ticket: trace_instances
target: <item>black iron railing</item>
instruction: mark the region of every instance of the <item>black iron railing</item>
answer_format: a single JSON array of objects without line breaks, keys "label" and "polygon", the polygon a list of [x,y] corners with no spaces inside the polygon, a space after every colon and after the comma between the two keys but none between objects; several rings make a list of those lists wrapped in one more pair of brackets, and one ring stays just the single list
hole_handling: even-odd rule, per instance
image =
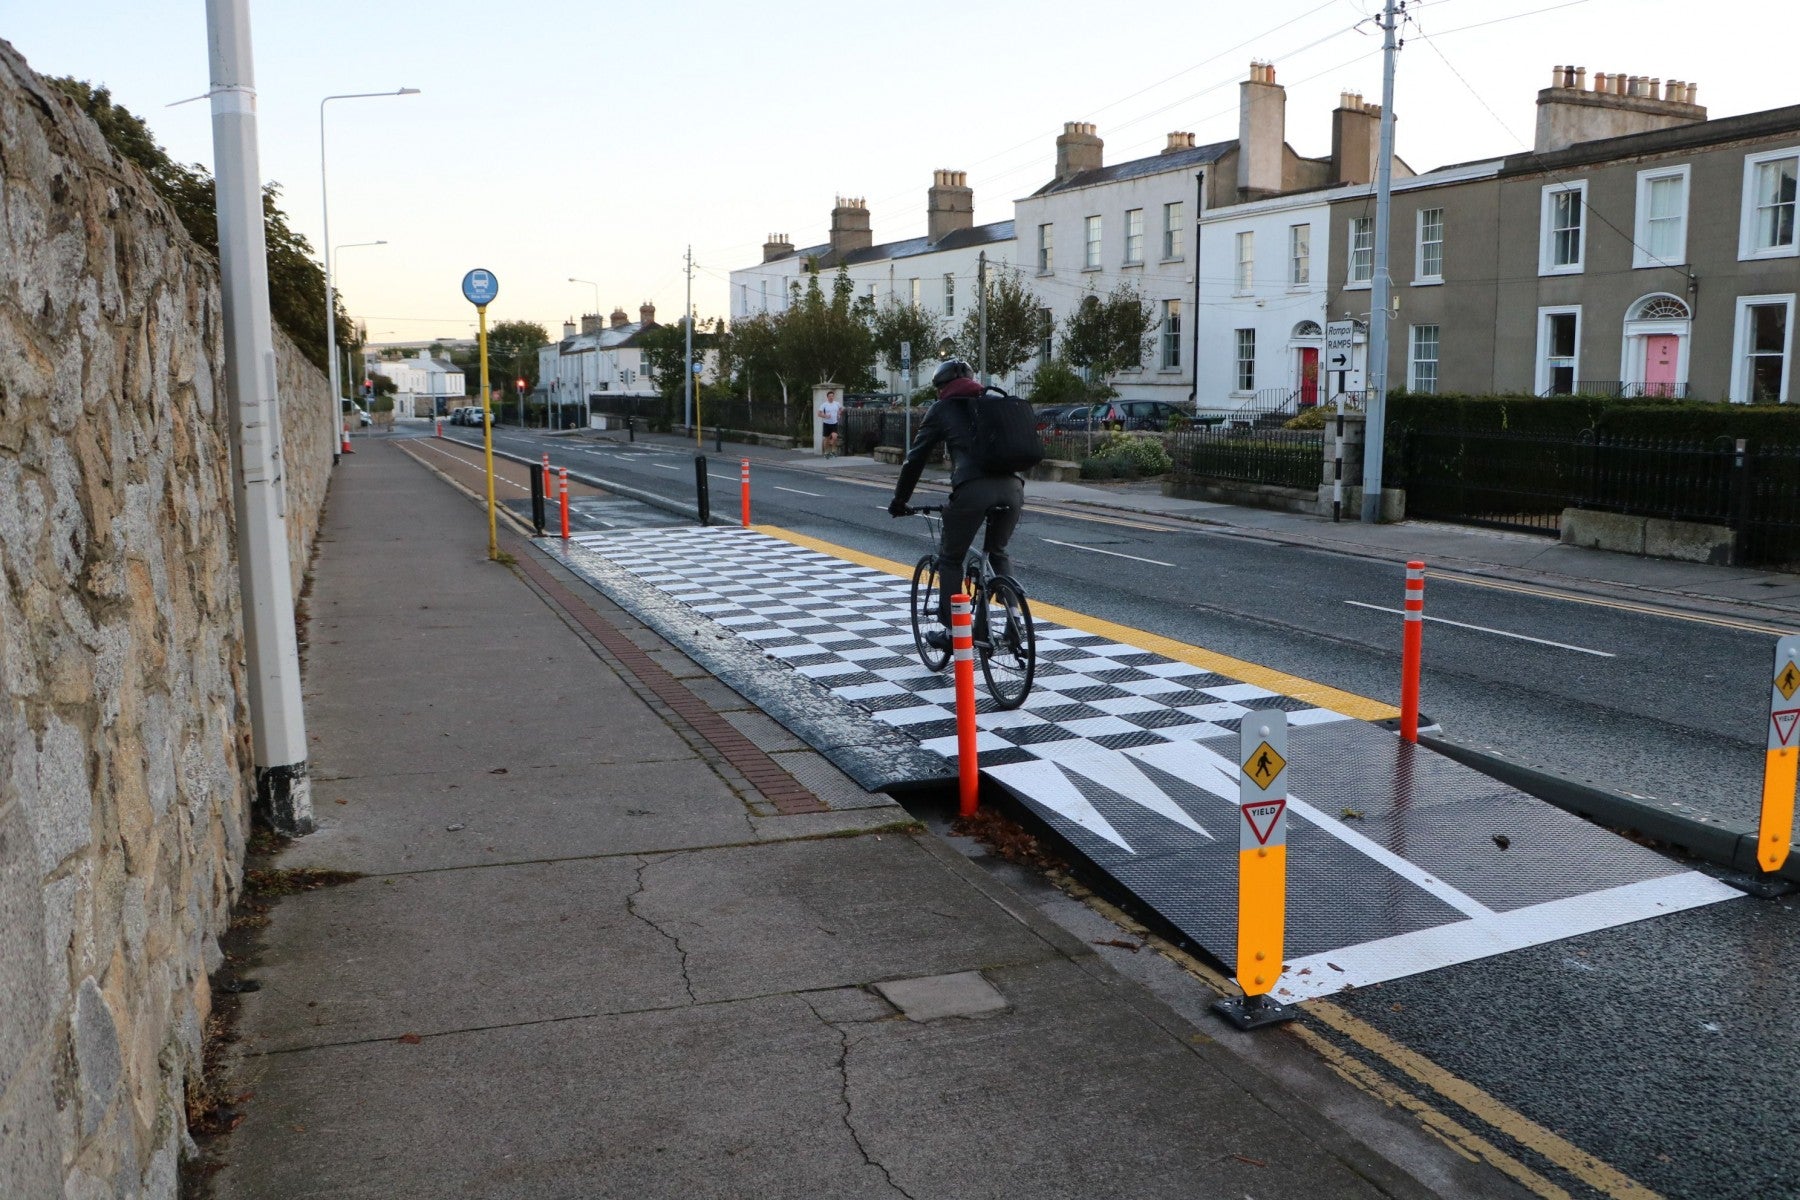
[{"label": "black iron railing", "polygon": [[1168,436],[1167,445],[1174,464],[1172,475],[1178,481],[1227,480],[1315,490],[1322,478],[1324,432],[1227,424],[1213,427],[1194,427]]},{"label": "black iron railing", "polygon": [[1686,441],[1582,435],[1568,436],[1414,428],[1402,432],[1398,454],[1389,458],[1388,483],[1405,489],[1409,516],[1557,535],[1564,509],[1576,508],[1730,527],[1737,536],[1737,558],[1744,563],[1783,564],[1800,561],[1800,446],[1741,445],[1736,440]]}]

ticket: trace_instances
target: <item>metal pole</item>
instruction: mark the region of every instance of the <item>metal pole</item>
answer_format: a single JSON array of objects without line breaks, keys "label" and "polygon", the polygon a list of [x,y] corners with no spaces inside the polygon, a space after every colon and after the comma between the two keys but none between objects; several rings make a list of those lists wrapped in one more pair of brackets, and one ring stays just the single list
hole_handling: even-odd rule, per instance
[{"label": "metal pole", "polygon": [[685,256],[686,268],[686,297],[685,320],[686,327],[684,372],[684,425],[693,426],[693,378],[692,367],[693,357],[692,256],[690,243]]},{"label": "metal pole", "polygon": [[236,544],[245,636],[246,671],[258,813],[278,832],[300,835],[314,828],[287,535],[280,422],[270,308],[248,0],[207,0],[217,223],[224,332],[226,392],[232,438]]},{"label": "metal pole", "polygon": [[477,307],[479,323],[480,389],[483,424],[489,534],[489,560],[498,560],[497,522],[493,460],[493,424],[491,407],[487,347],[487,305]]},{"label": "metal pole", "polygon": [[[325,261],[325,302],[327,321],[327,343],[331,364],[329,374],[330,400],[334,418],[342,417],[342,402],[341,383],[336,360],[335,305],[333,266],[329,233],[325,106],[331,97],[321,99],[319,109],[322,222],[322,245]],[[334,465],[339,457],[334,453]]]},{"label": "metal pole", "polygon": [[1192,326],[1192,343],[1190,368],[1192,373],[1192,385],[1189,397],[1198,413],[1198,387],[1199,333],[1201,229],[1203,209],[1205,171],[1196,172],[1195,208],[1196,212],[1193,230],[1193,244],[1192,251],[1194,266],[1193,306],[1188,318]]},{"label": "metal pole", "polygon": [[1388,270],[1391,205],[1391,185],[1394,127],[1393,99],[1395,79],[1397,0],[1385,0],[1382,20],[1384,61],[1382,106],[1379,130],[1369,348],[1366,380],[1364,466],[1361,518],[1366,524],[1380,521],[1383,469],[1389,330],[1390,279]]},{"label": "metal pole", "polygon": [[977,297],[978,339],[978,364],[980,381],[984,387],[990,383],[987,361],[987,258],[984,250],[978,256],[978,293]]}]

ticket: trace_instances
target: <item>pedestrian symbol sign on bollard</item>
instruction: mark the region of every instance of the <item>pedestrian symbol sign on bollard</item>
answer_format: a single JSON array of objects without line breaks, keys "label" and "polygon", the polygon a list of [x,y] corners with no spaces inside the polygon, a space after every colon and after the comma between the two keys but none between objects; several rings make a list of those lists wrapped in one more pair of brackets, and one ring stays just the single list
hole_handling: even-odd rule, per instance
[{"label": "pedestrian symbol sign on bollard", "polygon": [[1212,1007],[1239,1029],[1250,1029],[1295,1018],[1295,1012],[1270,996],[1281,975],[1285,934],[1287,790],[1287,714],[1279,709],[1251,711],[1242,718],[1240,727],[1239,876],[1236,976],[1244,996],[1220,998]]},{"label": "pedestrian symbol sign on bollard", "polygon": [[1800,777],[1800,635],[1788,635],[1776,643],[1766,750],[1764,784],[1757,847],[1758,863],[1766,873],[1781,869],[1788,856],[1792,839],[1797,781]]}]

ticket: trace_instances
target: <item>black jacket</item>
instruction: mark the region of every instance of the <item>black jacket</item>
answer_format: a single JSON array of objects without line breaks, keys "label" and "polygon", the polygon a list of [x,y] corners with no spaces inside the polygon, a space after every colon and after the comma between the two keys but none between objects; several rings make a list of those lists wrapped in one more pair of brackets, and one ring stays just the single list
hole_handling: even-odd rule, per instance
[{"label": "black jacket", "polygon": [[933,403],[917,430],[902,467],[894,496],[903,503],[909,500],[929,458],[937,444],[946,444],[952,467],[952,489],[973,479],[989,475],[974,461],[973,448],[974,431],[972,399],[982,394],[982,386],[968,379],[966,387],[951,386],[945,395]]}]

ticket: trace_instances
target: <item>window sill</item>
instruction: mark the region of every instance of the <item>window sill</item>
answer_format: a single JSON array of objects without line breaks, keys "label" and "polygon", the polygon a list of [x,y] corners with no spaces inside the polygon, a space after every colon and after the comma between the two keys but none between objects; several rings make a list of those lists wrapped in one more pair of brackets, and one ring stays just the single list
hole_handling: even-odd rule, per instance
[{"label": "window sill", "polygon": [[1181,367],[1178,365],[1171,367],[1164,367],[1158,368],[1157,374],[1160,376],[1171,377],[1179,377],[1183,373]]},{"label": "window sill", "polygon": [[1288,284],[1287,291],[1291,294],[1302,294],[1312,290],[1312,286],[1308,280],[1301,282],[1292,282]]},{"label": "window sill", "polygon": [[1357,282],[1353,281],[1343,284],[1342,290],[1347,291],[1367,291],[1372,290],[1372,283],[1368,281]]},{"label": "window sill", "polygon": [[1793,246],[1745,251],[1740,250],[1739,260],[1744,262],[1789,258],[1800,256],[1800,242]]},{"label": "window sill", "polygon": [[1054,269],[1047,270],[1041,269],[1036,272],[1036,277],[1041,278],[1048,278],[1054,276]]},{"label": "window sill", "polygon": [[1165,257],[1159,260],[1161,265],[1177,264],[1185,262],[1185,256]]},{"label": "window sill", "polygon": [[1685,261],[1667,262],[1659,260],[1650,260],[1640,261],[1634,260],[1632,264],[1632,270],[1664,269],[1683,270],[1690,270],[1690,265]]},{"label": "window sill", "polygon": [[1121,269],[1126,270],[1142,270],[1145,264],[1142,260],[1137,260],[1133,261],[1126,261],[1121,264]]},{"label": "window sill", "polygon": [[1581,275],[1584,271],[1584,265],[1578,264],[1563,266],[1553,266],[1540,264],[1539,277],[1548,277],[1568,275]]},{"label": "window sill", "polygon": [[1083,267],[1081,272],[1085,274],[1094,273],[1099,273],[1104,269],[1099,265],[1091,265]]},{"label": "window sill", "polygon": [[1442,286],[1444,282],[1443,277],[1431,277],[1417,279],[1412,281],[1408,286],[1415,287],[1429,287]]}]

